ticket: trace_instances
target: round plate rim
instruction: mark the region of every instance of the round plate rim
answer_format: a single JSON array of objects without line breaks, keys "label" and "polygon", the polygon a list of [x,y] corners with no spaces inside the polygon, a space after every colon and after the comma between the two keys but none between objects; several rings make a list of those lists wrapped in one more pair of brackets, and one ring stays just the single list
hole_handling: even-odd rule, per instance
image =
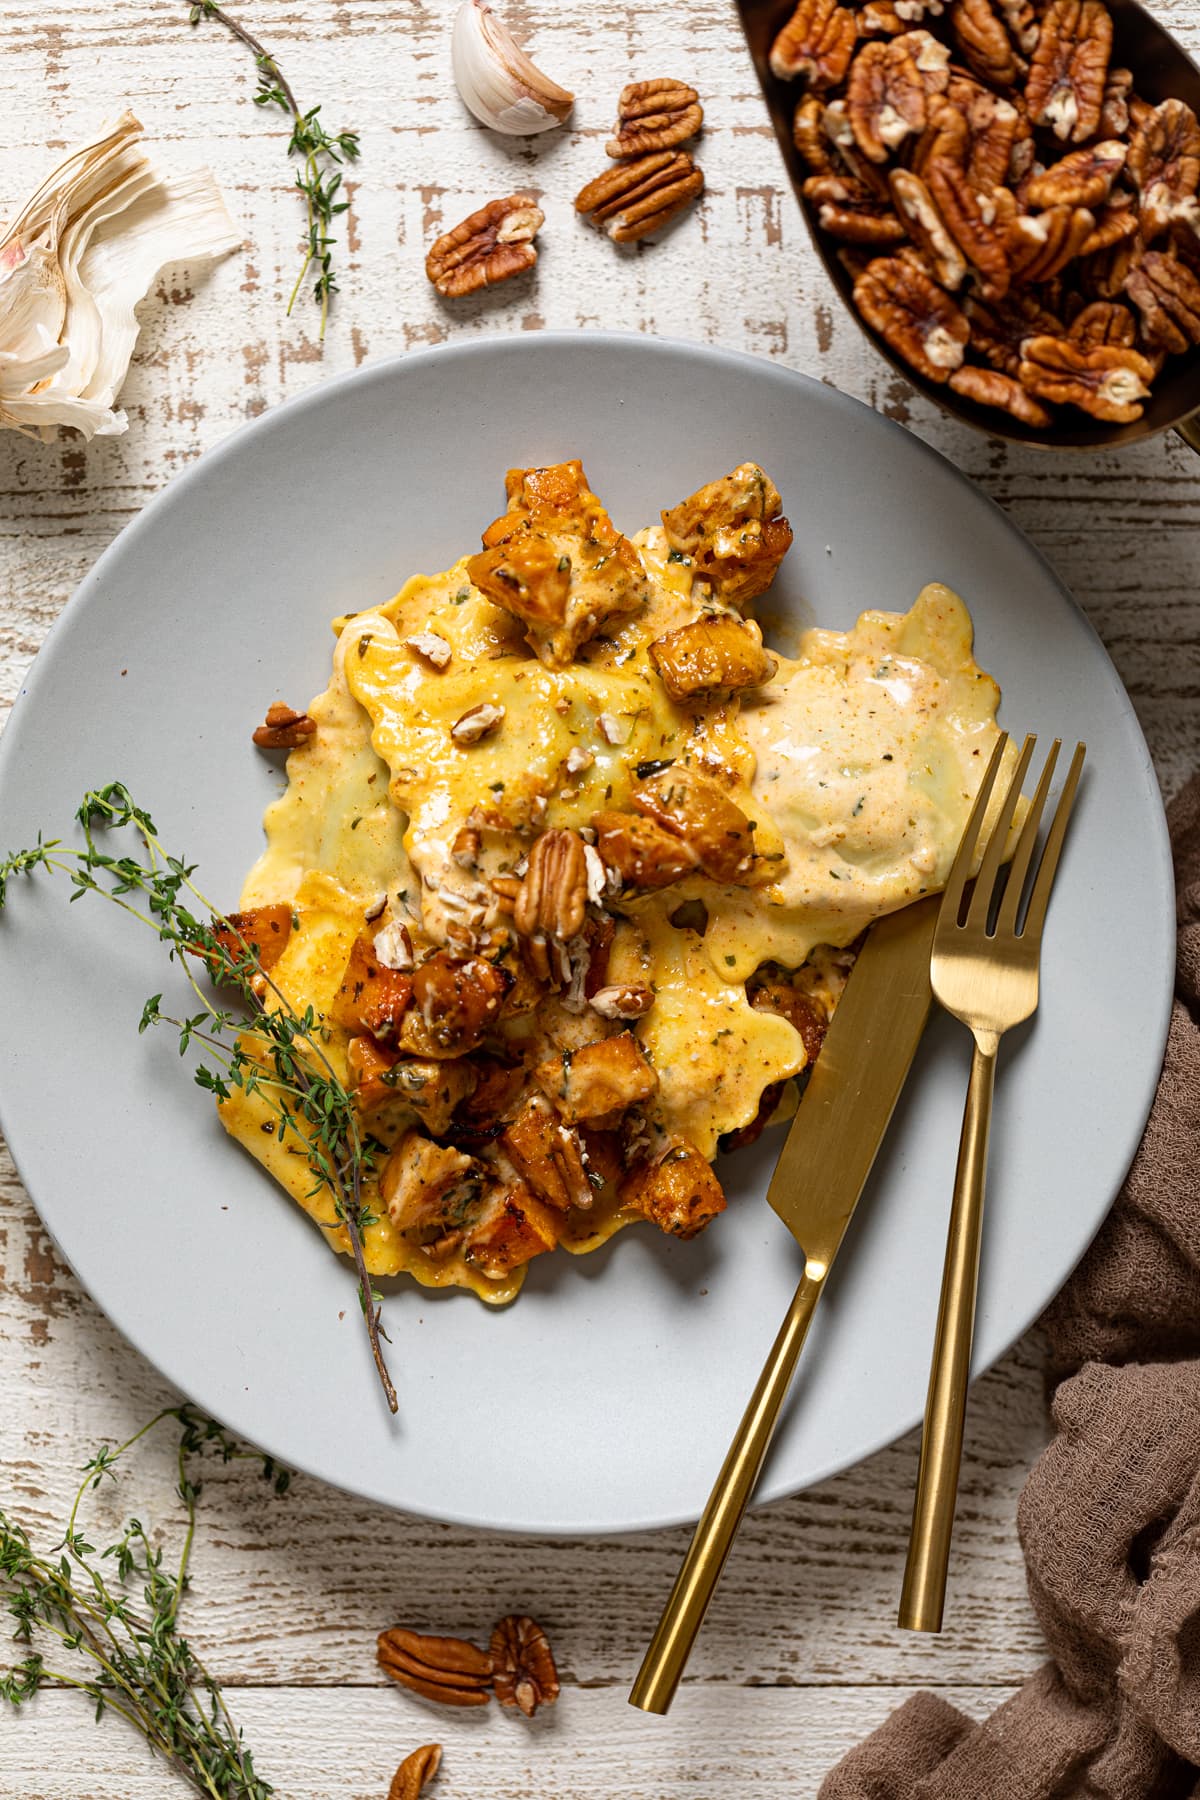
[{"label": "round plate rim", "polygon": [[[909,453],[934,462],[1001,520],[1040,564],[1063,605],[1069,608],[1111,668],[1111,657],[1091,622],[1039,548],[986,492],[924,440],[858,399],[806,374],[752,353],[685,338],[599,329],[545,330],[529,335],[493,333],[384,358],[315,382],[309,388],[236,427],[168,482],[120,531],[88,570],[51,626],[21,684],[0,739],[0,791],[19,752],[26,703],[49,676],[73,621],[90,602],[122,549],[187,496],[190,487],[239,454],[244,446],[351,389],[392,381],[414,366],[488,358],[496,353],[537,356],[544,348],[566,349],[583,341],[627,354],[673,354],[763,374],[800,390],[819,390],[823,402],[846,414],[867,414],[872,428],[906,443]],[[390,1510],[465,1528],[547,1538],[604,1537],[694,1524],[698,1512],[649,1512],[615,1522],[498,1522],[474,1512],[404,1503],[368,1480],[309,1466],[259,1434],[259,1447],[302,1473]],[[1102,1224],[1136,1154],[1157,1088],[1168,1035],[1174,984],[1173,953],[1156,973],[1159,1002],[1152,1057],[1146,1061],[1137,1111],[1140,1124],[1092,1234],[1080,1248],[1075,1268]],[[1144,754],[1140,775],[1150,797],[1168,942],[1173,950],[1175,926],[1173,861],[1162,797],[1133,703],[1114,669],[1119,706]],[[869,1438],[860,1449],[813,1465],[800,1481],[764,1473],[752,1503],[755,1508],[800,1493],[868,1459],[919,1424],[919,1411]],[[991,1367],[1024,1335],[1069,1277],[1069,1272],[1038,1288],[1036,1300],[1021,1311],[1019,1325],[988,1363],[973,1366],[972,1379]],[[193,1394],[192,1386],[163,1367],[141,1336],[94,1301],[112,1324],[158,1374],[196,1406],[211,1410]],[[92,1292],[44,1217],[23,1172],[6,1114],[5,1095],[0,1091],[0,1127],[39,1221],[86,1292]],[[253,1436],[238,1426],[235,1407],[225,1422],[241,1437]]]}]

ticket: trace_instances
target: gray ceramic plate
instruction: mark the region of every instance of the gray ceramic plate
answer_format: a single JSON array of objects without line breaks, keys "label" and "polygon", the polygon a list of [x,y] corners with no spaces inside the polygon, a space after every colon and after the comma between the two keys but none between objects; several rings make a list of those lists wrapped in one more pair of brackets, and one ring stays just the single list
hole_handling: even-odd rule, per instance
[{"label": "gray ceramic plate", "polygon": [[[977,1343],[977,1368],[998,1358],[1058,1288],[1100,1223],[1139,1140],[1160,1065],[1172,986],[1173,906],[1163,813],[1146,746],[1107,654],[1048,568],[1000,512],[914,437],[826,387],[767,363],[687,345],[594,333],[476,342],[377,366],[323,385],[242,430],[178,479],[111,547],[79,590],[37,661],[0,747],[0,847],[63,832],[85,788],[123,778],[215,896],[230,902],[260,845],[260,816],[280,777],[249,744],[249,729],[276,695],[308,697],[325,683],[333,614],[384,600],[411,571],[446,566],[500,509],[507,466],[576,456],[627,529],[748,456],[776,478],[797,535],[772,604],[792,621],[848,626],[864,606],[904,609],[932,577],[959,588],[974,611],[981,662],[1000,679],[1009,727],[1088,740],[1088,770],[1048,924],[1043,1005],[1031,1030],[1006,1042],[999,1085]],[[348,1266],[223,1133],[169,1043],[136,1033],[144,997],[177,981],[145,930],[90,899],[68,908],[62,886],[17,884],[0,929],[0,1108],[21,1172],[56,1243],[113,1322],[180,1388],[247,1438],[333,1483],[420,1514],[533,1532],[606,1532],[696,1517],[797,1278],[794,1244],[761,1199],[777,1135],[723,1167],[730,1211],[693,1244],[631,1229],[594,1257],[539,1260],[517,1305],[492,1313],[471,1297],[398,1286],[385,1307],[401,1412],[390,1421],[375,1387]],[[797,1490],[888,1442],[920,1417],[966,1074],[966,1036],[942,1020],[931,1029],[813,1333],[760,1497]]]}]

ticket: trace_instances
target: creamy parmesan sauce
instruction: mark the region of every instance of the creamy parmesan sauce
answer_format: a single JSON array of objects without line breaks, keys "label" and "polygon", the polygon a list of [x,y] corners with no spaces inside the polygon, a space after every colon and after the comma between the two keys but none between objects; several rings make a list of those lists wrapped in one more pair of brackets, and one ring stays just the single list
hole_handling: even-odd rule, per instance
[{"label": "creamy parmesan sauce", "polygon": [[[764,1088],[799,1073],[806,1058],[797,1032],[782,1017],[750,1007],[743,983],[764,960],[797,967],[817,944],[848,945],[871,920],[941,886],[996,736],[997,686],[973,661],[971,621],[961,600],[939,584],[924,589],[908,613],[865,612],[850,632],[809,630],[768,687],[742,701],[675,706],[651,666],[646,649],[657,637],[714,609],[693,601],[691,572],[654,528],[635,538],[650,579],[651,604],[564,669],[548,669],[528,651],[517,623],[471,588],[463,561],[441,575],[414,577],[388,605],[339,620],[330,686],[308,708],[319,730],[288,758],[288,789],[266,812],[267,847],[247,879],[241,906],[289,902],[296,924],[274,977],[296,1007],[328,1008],[356,937],[375,916],[414,921],[429,940],[444,941],[451,920],[491,926],[498,912],[489,884],[454,861],[453,844],[463,826],[484,824],[491,845],[488,875],[518,867],[533,833],[554,826],[586,827],[599,810],[624,808],[647,766],[683,758],[718,775],[755,826],[756,849],[771,861],[772,880],[756,889],[724,887],[696,876],[657,893],[623,900],[608,980],[654,984],[655,1005],[635,1026],[660,1081],[647,1113],[653,1125],[685,1136],[710,1158],[720,1136],[753,1120]],[[236,1094],[220,1108],[224,1124],[327,1232],[336,1248],[348,1249],[327,1191],[316,1191],[305,1159],[266,1129],[272,1116],[258,1097]],[[467,1284],[492,1302],[513,1297],[524,1269],[502,1282],[431,1260],[395,1231],[369,1177],[365,1195],[379,1217],[363,1234],[368,1266],[377,1275],[407,1270],[426,1285]],[[562,1045],[587,1041],[595,1015],[570,1016],[552,999],[510,1033]],[[568,1250],[591,1250],[632,1217],[608,1200],[563,1238]],[[478,706],[503,708],[501,724],[473,744],[456,741],[451,728]],[[710,919],[706,935],[674,926],[670,917],[687,898],[703,898]],[[344,1077],[347,1034],[329,1027],[330,1063]]]}]

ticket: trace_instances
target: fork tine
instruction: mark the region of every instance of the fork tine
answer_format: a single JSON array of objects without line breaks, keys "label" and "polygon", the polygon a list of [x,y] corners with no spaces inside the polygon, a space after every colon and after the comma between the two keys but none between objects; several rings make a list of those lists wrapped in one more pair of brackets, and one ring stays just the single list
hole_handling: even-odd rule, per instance
[{"label": "fork tine", "polygon": [[938,920],[938,928],[957,926],[965,884],[969,876],[977,839],[990,799],[995,780],[1008,740],[1008,733],[1000,732],[980,785],[945,885]]},{"label": "fork tine", "polygon": [[967,924],[980,930],[985,929],[1012,821],[1036,742],[1036,736],[1027,735],[1006,792],[1001,803],[981,864],[967,916]]},{"label": "fork tine", "polygon": [[1028,906],[1022,936],[1035,942],[1040,940],[1057,866],[1087,748],[1082,742],[1077,744],[1049,830]]},{"label": "fork tine", "polygon": [[996,937],[1015,936],[1019,907],[1033,853],[1036,847],[1040,823],[1062,741],[1055,738],[1049,752],[1009,867],[1007,883],[996,921]]}]

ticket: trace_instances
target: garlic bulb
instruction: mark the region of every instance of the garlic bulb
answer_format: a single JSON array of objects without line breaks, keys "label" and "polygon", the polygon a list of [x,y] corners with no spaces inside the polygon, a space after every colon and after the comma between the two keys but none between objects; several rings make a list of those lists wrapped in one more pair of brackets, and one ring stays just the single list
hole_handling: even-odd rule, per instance
[{"label": "garlic bulb", "polygon": [[545,77],[518,45],[510,32],[483,0],[464,0],[455,20],[452,41],[452,66],[461,98],[478,121],[490,128],[509,135],[528,136],[550,129],[564,122],[573,108],[574,96]]},{"label": "garlic bulb", "polygon": [[128,428],[125,414],[112,408],[126,374],[139,327],[134,310],[160,269],[170,263],[223,256],[241,243],[211,174],[206,169],[168,178],[155,168],[139,143],[143,127],[128,109],[96,138],[74,150],[32,195],[0,239],[0,425],[49,442],[58,426],[76,427],[85,437],[120,434]]}]

